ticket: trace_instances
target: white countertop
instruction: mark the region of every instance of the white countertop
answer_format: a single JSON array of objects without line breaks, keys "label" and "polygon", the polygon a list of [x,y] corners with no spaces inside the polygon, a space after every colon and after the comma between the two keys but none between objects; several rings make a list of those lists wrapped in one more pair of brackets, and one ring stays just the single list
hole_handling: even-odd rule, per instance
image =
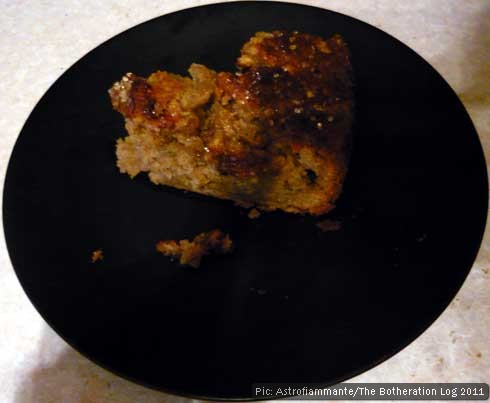
[{"label": "white countertop", "polygon": [[[11,150],[23,124],[36,103],[52,83],[70,66],[86,53],[110,37],[145,20],[176,10],[212,2],[196,0],[178,1],[158,0],[112,0],[18,1],[0,0],[0,52],[2,59],[0,66],[0,172],[2,184]],[[20,287],[7,253],[2,230],[0,246],[0,402],[32,403],[37,402],[173,402],[190,400],[153,391],[126,381],[100,368],[73,350],[45,324]],[[490,1],[486,0],[307,0],[295,2],[327,8],[353,16],[385,30],[415,50],[435,67],[456,91],[468,110],[480,136],[486,155],[490,157]],[[395,356],[352,380],[361,382],[490,382],[490,241],[488,227],[479,255],[462,289],[447,309],[423,335]]]}]

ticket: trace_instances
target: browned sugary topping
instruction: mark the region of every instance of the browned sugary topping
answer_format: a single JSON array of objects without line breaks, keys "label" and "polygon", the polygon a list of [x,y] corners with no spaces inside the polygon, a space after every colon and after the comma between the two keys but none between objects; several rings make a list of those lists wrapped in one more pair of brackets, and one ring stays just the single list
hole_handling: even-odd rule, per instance
[{"label": "browned sugary topping", "polygon": [[311,35],[292,32],[275,31],[271,33],[259,33],[245,44],[237,65],[242,69],[238,74],[218,73],[216,84],[216,97],[226,108],[248,114],[256,127],[252,141],[249,136],[242,136],[242,148],[238,151],[226,147],[225,140],[219,144],[225,146],[215,149],[218,161],[233,161],[233,164],[225,164],[222,170],[229,170],[235,175],[240,170],[245,177],[247,173],[273,168],[271,161],[262,157],[260,150],[268,150],[279,142],[306,146],[333,148],[342,146],[336,143],[344,137],[345,127],[351,119],[352,107],[352,74],[348,49],[341,37],[337,35],[327,40]]},{"label": "browned sugary topping", "polygon": [[189,116],[185,111],[181,104],[180,99],[176,99],[176,94],[184,94],[184,91],[191,86],[191,79],[182,77],[170,73],[158,71],[154,73],[147,79],[129,73],[119,82],[114,85],[110,91],[110,93],[115,108],[125,116],[139,122],[144,122],[145,125],[161,130],[174,130],[179,127],[188,127],[190,131],[195,129],[200,122],[193,115],[194,121],[190,121]]},{"label": "browned sugary topping", "polygon": [[154,93],[151,87],[148,83],[146,79],[136,76],[132,73],[128,73],[123,78],[121,82],[115,84],[111,90],[111,97],[118,101],[116,106],[121,113],[128,117],[135,117],[139,115],[143,115],[147,118],[151,119],[155,118],[153,111],[154,105],[155,104]]},{"label": "browned sugary topping", "polygon": [[272,136],[284,136],[289,135],[306,136],[313,141],[334,136],[335,122],[344,119],[346,114],[350,110],[352,95],[351,69],[348,49],[341,37],[337,35],[327,40],[311,35],[292,32],[275,31],[271,33],[259,33],[245,45],[237,64],[244,70],[238,75],[222,73],[217,82],[218,90],[222,90],[224,95],[234,99],[238,102],[257,109],[257,114]]},{"label": "browned sugary topping", "polygon": [[159,241],[156,245],[157,251],[162,253],[167,256],[178,258],[181,265],[195,267],[195,268],[199,267],[203,256],[212,253],[212,252],[224,254],[232,252],[233,247],[233,243],[229,235],[224,233],[218,229],[214,229],[214,230],[197,235],[192,241],[186,239],[178,241],[172,240]]}]

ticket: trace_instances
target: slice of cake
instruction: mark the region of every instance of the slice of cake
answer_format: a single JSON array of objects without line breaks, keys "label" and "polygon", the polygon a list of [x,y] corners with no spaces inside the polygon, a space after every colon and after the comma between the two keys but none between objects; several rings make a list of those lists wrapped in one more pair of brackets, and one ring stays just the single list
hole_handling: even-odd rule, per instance
[{"label": "slice of cake", "polygon": [[339,35],[326,40],[306,33],[274,31],[270,33],[259,32],[245,44],[237,61],[238,73],[216,72],[196,63],[189,68],[190,78],[159,71],[145,79],[129,73],[109,90],[113,107],[124,116],[128,136],[117,141],[117,163],[121,172],[134,176],[141,172],[147,172],[152,182],[234,201],[240,204],[254,205],[263,210],[279,209],[295,213],[323,214],[333,208],[340,193],[347,168],[353,112],[352,73],[347,46]]}]

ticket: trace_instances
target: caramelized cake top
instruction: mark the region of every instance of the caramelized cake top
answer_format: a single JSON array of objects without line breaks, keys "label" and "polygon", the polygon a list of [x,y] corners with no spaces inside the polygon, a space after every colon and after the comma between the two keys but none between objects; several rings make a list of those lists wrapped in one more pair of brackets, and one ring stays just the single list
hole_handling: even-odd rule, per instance
[{"label": "caramelized cake top", "polygon": [[216,164],[221,173],[249,177],[280,169],[281,158],[275,158],[282,153],[297,153],[304,147],[313,147],[320,153],[324,150],[335,153],[346,147],[346,132],[350,128],[353,107],[352,74],[348,48],[340,36],[336,35],[327,40],[312,35],[295,32],[276,31],[268,33],[260,31],[244,45],[237,63],[238,73],[221,72],[217,74],[203,66],[193,64],[190,69],[192,79],[158,71],[145,80],[130,73],[112,88],[111,95],[115,108],[125,116],[156,130],[164,137],[176,132],[200,138],[203,155],[207,160]]}]

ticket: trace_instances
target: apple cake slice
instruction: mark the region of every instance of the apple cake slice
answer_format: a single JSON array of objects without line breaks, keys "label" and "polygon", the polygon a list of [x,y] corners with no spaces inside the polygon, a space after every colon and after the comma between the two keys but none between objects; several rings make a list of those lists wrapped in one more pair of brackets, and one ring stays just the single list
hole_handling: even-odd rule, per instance
[{"label": "apple cake slice", "polygon": [[124,116],[128,136],[117,141],[117,163],[120,171],[133,177],[141,172],[147,172],[152,182],[234,201],[240,204],[254,205],[263,210],[282,210],[295,213],[322,214],[332,209],[340,193],[347,168],[353,113],[352,72],[347,45],[338,34],[327,40],[316,36],[294,32],[275,31],[270,33],[260,31],[244,45],[237,62],[238,72],[217,72],[195,63],[189,67],[190,78],[159,71],[152,73],[147,79],[128,73],[109,90],[113,107]]}]

